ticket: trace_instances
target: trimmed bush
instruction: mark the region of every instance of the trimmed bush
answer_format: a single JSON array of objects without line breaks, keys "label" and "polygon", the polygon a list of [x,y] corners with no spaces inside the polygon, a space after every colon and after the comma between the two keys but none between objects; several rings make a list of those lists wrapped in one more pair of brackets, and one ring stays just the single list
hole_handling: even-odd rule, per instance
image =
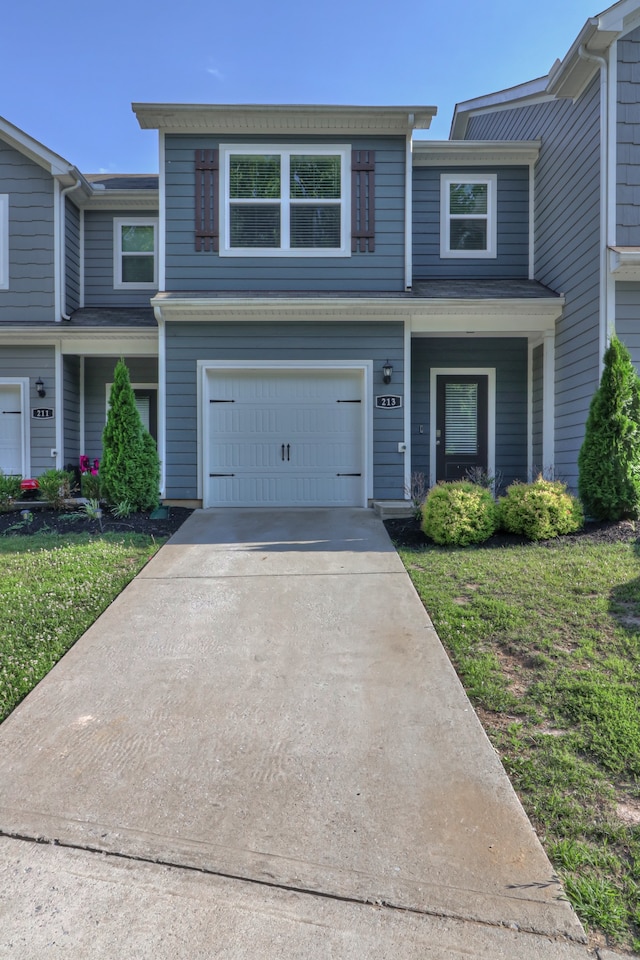
[{"label": "trimmed bush", "polygon": [[143,426],[135,404],[135,398],[126,365],[122,359],[116,364],[110,396],[110,406],[102,438],[103,454],[100,466],[101,493],[110,504],[129,503],[133,511],[151,509],[158,504],[159,463],[155,443]]},{"label": "trimmed bush", "polygon": [[604,356],[604,368],[600,384],[592,399],[585,430],[585,436],[578,458],[579,477],[578,490],[587,514],[599,520],[619,520],[626,517],[635,518],[640,514],[640,382],[625,346],[614,337]]},{"label": "trimmed bush", "polygon": [[53,509],[60,510],[65,507],[65,501],[71,497],[71,491],[73,480],[73,474],[64,470],[51,469],[46,471],[38,477],[39,491],[40,498],[48,502]]},{"label": "trimmed bush", "polygon": [[566,485],[559,481],[545,480],[540,474],[535,481],[529,484],[515,483],[508,487],[505,495],[499,502],[499,523],[508,532],[524,536],[532,540],[552,539],[560,535],[572,533],[582,528],[584,521],[582,507],[579,500],[567,492]]},{"label": "trimmed bush", "polygon": [[0,511],[6,510],[10,507],[14,500],[19,499],[21,490],[20,485],[22,478],[20,475],[5,475],[0,469]]},{"label": "trimmed bush", "polygon": [[457,481],[438,484],[430,490],[422,509],[422,531],[439,545],[466,546],[470,544],[483,542],[493,535],[497,526],[497,508],[489,490],[467,481]]},{"label": "trimmed bush", "polygon": [[100,500],[100,479],[98,474],[88,473],[82,473],[80,479],[81,496],[89,500]]}]

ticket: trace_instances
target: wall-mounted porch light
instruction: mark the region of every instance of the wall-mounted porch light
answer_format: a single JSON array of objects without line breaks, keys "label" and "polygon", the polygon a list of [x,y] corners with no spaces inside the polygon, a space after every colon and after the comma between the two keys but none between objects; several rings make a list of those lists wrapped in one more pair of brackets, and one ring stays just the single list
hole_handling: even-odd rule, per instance
[{"label": "wall-mounted porch light", "polygon": [[383,380],[384,384],[388,384],[391,382],[393,370],[393,367],[388,360],[385,364],[382,369],[383,375]]},{"label": "wall-mounted porch light", "polygon": [[46,395],[46,392],[44,388],[44,384],[40,376],[35,383],[35,388],[39,397],[43,399]]}]

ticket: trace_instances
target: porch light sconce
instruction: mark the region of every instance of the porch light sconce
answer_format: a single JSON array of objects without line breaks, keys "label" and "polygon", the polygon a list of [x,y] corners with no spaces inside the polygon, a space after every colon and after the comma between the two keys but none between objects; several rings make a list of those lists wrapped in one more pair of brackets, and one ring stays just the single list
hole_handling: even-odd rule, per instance
[{"label": "porch light sconce", "polygon": [[392,378],[393,368],[388,359],[382,369],[383,375],[383,380],[384,384],[389,384]]},{"label": "porch light sconce", "polygon": [[44,388],[44,384],[41,378],[38,378],[35,383],[35,388],[39,397],[43,399],[46,395],[46,392]]}]

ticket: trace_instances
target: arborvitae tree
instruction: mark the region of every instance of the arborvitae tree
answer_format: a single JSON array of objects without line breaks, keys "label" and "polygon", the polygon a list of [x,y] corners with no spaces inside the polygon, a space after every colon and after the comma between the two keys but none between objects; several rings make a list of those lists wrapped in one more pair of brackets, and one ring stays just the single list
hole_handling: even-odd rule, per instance
[{"label": "arborvitae tree", "polygon": [[103,455],[100,467],[101,494],[112,504],[129,503],[133,509],[148,509],[157,505],[159,468],[157,453],[154,442],[142,424],[135,402],[135,398],[126,364],[120,358],[114,372],[114,379],[110,394],[110,407],[102,437]]},{"label": "arborvitae tree", "polygon": [[615,336],[604,356],[604,369],[600,384],[592,400],[586,425],[585,438],[578,457],[579,477],[579,492],[586,514],[600,520],[618,520],[624,518],[636,518],[640,512],[640,380],[634,369],[629,352]]}]

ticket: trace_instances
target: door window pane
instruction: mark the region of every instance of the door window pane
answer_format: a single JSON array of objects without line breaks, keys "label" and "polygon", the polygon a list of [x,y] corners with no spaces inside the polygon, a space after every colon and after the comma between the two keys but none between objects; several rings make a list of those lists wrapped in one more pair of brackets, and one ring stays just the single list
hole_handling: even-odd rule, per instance
[{"label": "door window pane", "polygon": [[478,455],[478,383],[456,383],[446,382],[445,387],[445,455]]}]

